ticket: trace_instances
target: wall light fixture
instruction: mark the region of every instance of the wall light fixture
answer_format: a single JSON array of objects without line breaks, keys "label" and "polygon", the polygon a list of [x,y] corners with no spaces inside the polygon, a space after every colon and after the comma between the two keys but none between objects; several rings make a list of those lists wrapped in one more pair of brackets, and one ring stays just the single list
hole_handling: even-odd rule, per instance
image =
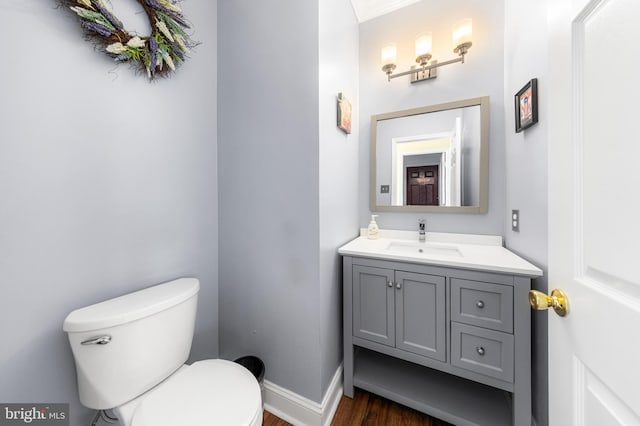
[{"label": "wall light fixture", "polygon": [[411,75],[411,83],[432,79],[437,77],[437,68],[443,66],[459,62],[464,63],[464,57],[472,45],[472,19],[464,19],[455,26],[453,32],[453,45],[456,46],[453,53],[457,53],[459,57],[454,59],[442,62],[435,60],[431,60],[432,56],[432,37],[431,33],[425,33],[418,36],[415,43],[416,60],[417,66],[412,66],[410,70],[394,74],[392,73],[396,68],[396,57],[397,47],[395,43],[385,44],[382,48],[381,55],[382,69],[387,75],[389,81],[393,78],[407,75]]}]

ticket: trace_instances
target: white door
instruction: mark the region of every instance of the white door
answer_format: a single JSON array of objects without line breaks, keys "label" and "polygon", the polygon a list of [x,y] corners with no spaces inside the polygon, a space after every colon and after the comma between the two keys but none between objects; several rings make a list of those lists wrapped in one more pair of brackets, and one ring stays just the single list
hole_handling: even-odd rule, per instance
[{"label": "white door", "polygon": [[552,426],[587,425],[597,426],[640,425],[640,58],[640,0],[549,0],[549,65],[547,111],[541,111],[540,117],[549,121],[549,288],[562,288],[569,297],[570,313],[563,318],[549,311],[549,386],[550,422]]}]

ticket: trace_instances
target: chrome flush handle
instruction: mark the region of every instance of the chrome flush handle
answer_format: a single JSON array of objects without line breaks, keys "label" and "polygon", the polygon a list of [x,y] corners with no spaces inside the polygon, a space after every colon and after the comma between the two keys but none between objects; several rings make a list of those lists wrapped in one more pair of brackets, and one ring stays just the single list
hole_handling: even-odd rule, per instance
[{"label": "chrome flush handle", "polygon": [[111,336],[107,335],[103,335],[105,336],[101,336],[86,340],[81,342],[82,345],[104,345],[108,344],[111,340]]}]

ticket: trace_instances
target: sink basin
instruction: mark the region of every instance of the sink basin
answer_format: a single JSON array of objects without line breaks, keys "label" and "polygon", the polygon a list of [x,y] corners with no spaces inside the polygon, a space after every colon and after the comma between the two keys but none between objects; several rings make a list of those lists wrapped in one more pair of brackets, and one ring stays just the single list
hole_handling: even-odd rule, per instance
[{"label": "sink basin", "polygon": [[426,242],[411,242],[409,241],[405,242],[393,241],[387,246],[386,250],[393,253],[404,254],[418,256],[435,256],[458,257],[462,257],[462,254],[456,246],[450,245],[434,244]]}]

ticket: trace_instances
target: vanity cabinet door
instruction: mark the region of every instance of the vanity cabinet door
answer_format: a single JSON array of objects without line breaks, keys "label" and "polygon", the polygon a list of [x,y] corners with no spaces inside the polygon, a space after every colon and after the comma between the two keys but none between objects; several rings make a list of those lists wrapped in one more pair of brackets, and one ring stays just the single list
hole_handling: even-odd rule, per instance
[{"label": "vanity cabinet door", "polygon": [[395,275],[396,297],[396,347],[403,350],[441,361],[446,361],[445,316],[445,277],[396,271]]},{"label": "vanity cabinet door", "polygon": [[394,271],[390,269],[379,268],[359,265],[353,265],[353,335],[365,339],[390,346],[395,346],[394,307]]}]

